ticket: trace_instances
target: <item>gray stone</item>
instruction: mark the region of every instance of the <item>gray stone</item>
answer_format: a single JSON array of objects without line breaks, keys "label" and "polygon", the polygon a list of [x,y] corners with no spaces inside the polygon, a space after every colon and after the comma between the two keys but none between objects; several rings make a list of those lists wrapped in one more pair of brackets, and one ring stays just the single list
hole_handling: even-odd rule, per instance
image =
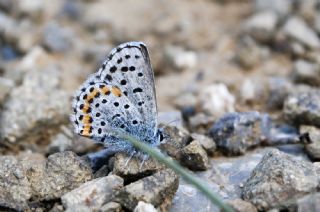
[{"label": "gray stone", "polygon": [[314,20],[314,25],[313,26],[316,32],[319,33],[320,33],[320,14],[318,13],[316,13]]},{"label": "gray stone", "polygon": [[152,204],[146,203],[142,201],[139,201],[138,205],[135,207],[134,212],[158,212],[157,208],[156,210],[155,208]]},{"label": "gray stone", "polygon": [[114,160],[113,169],[113,174],[120,176],[125,179],[125,181],[131,182],[139,179],[143,177],[148,176],[155,173],[157,171],[164,168],[162,164],[158,162],[154,159],[150,157],[147,160],[143,161],[139,158],[135,157],[129,158],[131,157],[126,154],[122,153],[117,153],[115,156]]},{"label": "gray stone", "polygon": [[21,163],[13,156],[1,156],[0,159],[0,206],[2,209],[22,211],[28,209],[28,200],[31,198],[32,194],[29,181],[28,181],[25,170]]},{"label": "gray stone", "polygon": [[312,125],[320,127],[320,91],[317,89],[310,89],[305,91],[297,92],[288,96],[285,101],[284,106],[283,112],[286,119],[297,125]]},{"label": "gray stone", "polygon": [[[210,160],[210,165],[208,170],[194,173],[204,183],[224,201],[242,198],[241,197],[241,188],[243,184],[248,178],[255,167],[259,162],[265,153],[269,148],[264,149],[258,149],[238,157],[215,157]],[[180,180],[179,188],[173,200],[172,206],[170,209],[171,212],[180,211],[184,211],[188,212],[197,211],[205,212],[220,211],[206,196],[191,185],[183,180]]]},{"label": "gray stone", "polygon": [[171,170],[166,169],[160,171],[155,174],[132,183],[126,186],[115,193],[115,197],[114,201],[118,202],[125,208],[129,210],[133,210],[137,205],[139,201],[143,201],[151,204],[157,207],[166,208],[171,201],[178,187],[179,183],[179,179],[177,175]]},{"label": "gray stone", "polygon": [[197,114],[189,118],[189,127],[195,131],[199,133],[203,133],[203,134],[207,132],[208,127],[210,127],[215,120],[216,119],[212,116],[209,116],[203,113],[197,113]]},{"label": "gray stone", "polygon": [[43,32],[43,44],[50,50],[56,52],[64,52],[69,51],[72,47],[72,40],[74,39],[74,35],[70,29],[66,28],[65,28],[54,22],[50,22],[45,28]]},{"label": "gray stone", "polygon": [[243,68],[247,70],[247,69],[251,69],[258,65],[261,62],[262,58],[262,50],[252,38],[248,36],[243,37],[245,38],[240,39],[240,40],[237,46],[235,56],[235,61]]},{"label": "gray stone", "polygon": [[51,141],[50,145],[48,145],[48,153],[51,154],[59,152],[67,151],[72,149],[72,145],[73,145],[71,138],[64,134],[65,133],[60,133],[56,135],[55,135]]},{"label": "gray stone", "polygon": [[256,40],[260,42],[266,42],[271,40],[275,32],[278,20],[277,14],[275,12],[269,11],[263,11],[258,13],[257,13],[248,18],[244,24],[244,31],[247,33]]},{"label": "gray stone", "polygon": [[167,125],[163,127],[164,136],[165,138],[165,142],[160,145],[160,149],[164,150],[168,155],[176,159],[176,160],[180,160],[182,156],[182,154],[181,150],[189,143],[191,139],[189,134],[185,129]]},{"label": "gray stone", "polygon": [[0,8],[5,11],[8,12],[13,8],[13,6],[14,2],[10,0],[0,0]]},{"label": "gray stone", "polygon": [[294,63],[293,74],[292,72],[293,78],[293,80],[297,83],[303,83],[315,86],[320,86],[320,65],[315,63],[313,63],[303,60],[299,60]]},{"label": "gray stone", "polygon": [[233,199],[235,200],[230,200],[225,203],[229,204],[236,212],[257,212],[259,211],[255,208],[254,204],[253,206],[250,202],[245,201],[241,199]]},{"label": "gray stone", "polygon": [[282,109],[283,107],[284,102],[286,98],[290,93],[293,89],[293,87],[292,82],[287,79],[287,78],[274,77],[269,80],[268,85],[269,94],[267,100],[267,105],[269,109]]},{"label": "gray stone", "polygon": [[284,17],[291,13],[292,8],[292,4],[291,0],[280,0],[282,1],[274,0],[267,0],[269,1],[261,0],[255,0],[255,10],[260,11],[266,11],[266,10],[275,12],[283,18]]},{"label": "gray stone", "polygon": [[204,135],[195,133],[192,133],[191,136],[193,139],[198,141],[207,153],[208,155],[212,156],[216,150],[216,145],[214,141],[210,138]]},{"label": "gray stone", "polygon": [[320,41],[316,33],[301,19],[297,17],[291,17],[285,24],[283,27],[283,32],[290,38],[300,42],[309,48],[314,49],[319,49],[320,47]]},{"label": "gray stone", "polygon": [[315,212],[320,211],[320,193],[318,192],[316,193],[310,194],[305,196],[297,201],[297,212],[307,212],[305,211],[311,212]]},{"label": "gray stone", "polygon": [[100,208],[99,212],[119,212],[123,211],[121,205],[118,203],[114,202],[110,202],[104,205]]},{"label": "gray stone", "polygon": [[231,155],[235,155],[244,154],[247,149],[251,147],[256,146],[261,142],[261,139],[265,138],[268,133],[270,121],[268,115],[262,115],[258,112],[254,111],[253,112],[233,113],[227,114],[215,122],[215,123],[209,130],[209,134],[213,139],[215,141],[218,148],[227,154]]},{"label": "gray stone", "polygon": [[15,85],[14,81],[10,79],[6,78],[0,77],[0,104],[2,104],[6,98],[9,94],[9,93],[13,88]]},{"label": "gray stone", "polygon": [[57,67],[51,65],[41,71],[34,67],[37,70],[33,70],[26,73],[21,85],[12,89],[8,98],[8,99],[3,106],[3,110],[1,114],[1,121],[6,124],[1,127],[1,136],[4,141],[14,143],[23,138],[25,143],[28,143],[27,140],[34,143],[38,140],[42,140],[41,143],[45,144],[49,137],[48,135],[44,136],[42,135],[48,133],[51,129],[53,132],[57,125],[68,121],[69,111],[69,95],[60,88],[60,73]]},{"label": "gray stone", "polygon": [[95,179],[87,182],[83,184],[79,187],[63,195],[61,198],[62,203],[67,210],[68,211],[76,211],[79,206],[86,209],[87,211],[91,211],[98,210],[102,205],[111,200],[113,193],[123,187],[123,179],[115,175],[111,175],[104,177]]},{"label": "gray stone", "polygon": [[253,171],[248,179],[244,184],[242,193],[244,200],[249,201],[255,205],[258,210],[266,210],[275,207],[286,206],[291,205],[294,200],[308,193],[316,191],[319,182],[316,170],[311,162],[296,159],[289,155],[276,150],[272,150],[267,153]]},{"label": "gray stone", "polygon": [[83,183],[92,179],[92,171],[88,164],[83,160],[72,152],[64,152],[60,153],[57,153],[49,156],[47,160],[44,164],[31,164],[27,172],[27,177],[31,185],[32,192],[35,199],[44,200],[51,200],[59,198],[66,193],[78,187]]},{"label": "gray stone", "polygon": [[310,156],[311,158],[315,160],[319,160],[320,158],[320,129],[316,127],[303,125],[304,126],[300,126],[300,133],[305,137],[306,135],[308,140],[306,145],[305,146],[306,151]]},{"label": "gray stone", "polygon": [[195,140],[182,149],[182,153],[181,164],[185,166],[192,170],[197,171],[202,171],[207,169],[209,165],[208,161],[208,157],[205,151],[202,147],[199,141]]}]

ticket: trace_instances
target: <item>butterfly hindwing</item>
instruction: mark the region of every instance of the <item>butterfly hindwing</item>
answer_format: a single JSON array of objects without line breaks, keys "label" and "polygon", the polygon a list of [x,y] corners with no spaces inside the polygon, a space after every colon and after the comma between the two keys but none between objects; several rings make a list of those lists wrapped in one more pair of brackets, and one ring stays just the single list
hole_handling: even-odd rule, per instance
[{"label": "butterfly hindwing", "polygon": [[137,133],[143,129],[143,118],[132,102],[125,96],[119,87],[111,84],[107,84],[93,76],[85,82],[78,92],[73,104],[75,114],[73,117],[74,125],[77,133],[83,136],[90,137],[95,140],[103,142],[112,135],[112,129],[122,129],[128,133],[137,136]]}]

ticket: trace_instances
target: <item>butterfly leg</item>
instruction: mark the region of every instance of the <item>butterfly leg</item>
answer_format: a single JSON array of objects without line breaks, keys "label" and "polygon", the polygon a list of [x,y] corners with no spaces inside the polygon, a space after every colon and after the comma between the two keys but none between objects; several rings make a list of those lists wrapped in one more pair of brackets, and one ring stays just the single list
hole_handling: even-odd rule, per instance
[{"label": "butterfly leg", "polygon": [[142,157],[142,161],[140,165],[139,170],[141,171],[144,164],[147,159],[148,161],[149,156],[147,154],[143,154]]},{"label": "butterfly leg", "polygon": [[125,163],[124,167],[128,167],[127,166],[129,162],[132,158],[137,152],[135,151],[136,150],[132,151],[129,157]]}]

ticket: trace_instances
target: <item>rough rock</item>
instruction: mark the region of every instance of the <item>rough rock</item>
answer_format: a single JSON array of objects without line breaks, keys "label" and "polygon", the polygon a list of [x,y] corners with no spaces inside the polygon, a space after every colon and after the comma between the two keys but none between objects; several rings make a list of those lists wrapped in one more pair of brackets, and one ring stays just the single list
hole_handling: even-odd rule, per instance
[{"label": "rough rock", "polygon": [[158,212],[157,208],[156,210],[155,208],[152,204],[146,203],[142,201],[139,201],[139,202],[135,209],[134,208],[134,212]]},{"label": "rough rock", "polygon": [[319,49],[320,47],[320,41],[317,35],[303,20],[298,17],[292,17],[284,24],[283,29],[284,33],[290,38],[300,42],[306,46],[311,49]]},{"label": "rough rock", "polygon": [[182,154],[181,163],[185,166],[192,170],[197,171],[202,171],[207,169],[209,165],[209,160],[207,155],[205,151],[199,141],[195,140],[182,149]]},{"label": "rough rock", "polygon": [[231,200],[227,201],[227,205],[228,204],[237,212],[257,212],[257,210],[254,205],[253,205],[249,202],[245,201],[241,199],[233,199],[235,200]]},{"label": "rough rock", "polygon": [[30,167],[27,171],[27,178],[31,184],[32,194],[35,199],[44,200],[51,200],[59,198],[66,193],[76,188],[83,183],[92,179],[92,171],[88,164],[83,160],[72,152],[63,152],[61,153],[57,153],[49,156],[47,160],[44,164],[35,164],[34,166],[30,163]]},{"label": "rough rock", "polygon": [[168,155],[176,159],[176,160],[180,160],[182,155],[181,151],[191,140],[189,133],[185,130],[185,129],[167,125],[163,127],[164,136],[165,138],[165,142],[161,144],[160,145],[160,149],[164,150]]},{"label": "rough rock", "polygon": [[269,11],[264,11],[257,13],[250,17],[246,20],[243,27],[244,28],[243,30],[256,40],[260,42],[266,42],[271,40],[275,32],[278,20],[277,14],[275,12]]},{"label": "rough rock", "polygon": [[123,211],[121,205],[118,203],[114,202],[110,202],[104,205],[100,208],[99,212],[119,212]]},{"label": "rough rock", "polygon": [[318,184],[318,178],[315,167],[310,162],[296,159],[289,155],[276,150],[271,150],[263,157],[261,161],[252,172],[248,180],[244,184],[242,193],[244,200],[249,201],[256,206],[258,210],[266,210],[275,207],[292,205],[292,201],[308,193],[316,191]]},{"label": "rough rock", "polygon": [[207,153],[208,155],[212,156],[216,150],[216,145],[214,141],[210,138],[204,135],[195,133],[192,133],[191,135],[192,139],[193,139],[199,142],[204,149]]},{"label": "rough rock", "polygon": [[179,179],[177,175],[171,170],[166,169],[158,172],[151,176],[142,179],[132,183],[126,186],[115,193],[115,197],[114,201],[118,202],[124,207],[129,210],[133,210],[137,206],[139,201],[143,201],[151,204],[157,207],[166,207],[171,201],[178,187],[179,183]]},{"label": "rough rock", "polygon": [[131,182],[146,176],[149,176],[153,174],[157,171],[164,168],[165,167],[154,159],[150,157],[147,160],[143,161],[139,158],[138,157],[134,157],[130,158],[127,154],[119,153],[115,155],[113,167],[113,174],[120,176],[125,179],[126,182]]},{"label": "rough rock", "polygon": [[[30,71],[26,74],[21,85],[12,89],[8,98],[4,105],[4,109],[1,114],[2,122],[7,123],[1,127],[1,137],[5,140],[13,143],[16,142],[23,137],[25,139],[29,137],[37,138],[41,137],[41,133],[48,133],[50,128],[52,130],[57,125],[68,121],[69,111],[69,107],[68,94],[59,87],[60,79],[60,71],[54,66],[50,66],[41,71],[37,70]],[[48,139],[48,134],[43,139],[42,143],[45,144]],[[35,142],[36,138],[32,140]]]},{"label": "rough rock", "polygon": [[297,201],[297,212],[302,212],[311,211],[309,212],[314,211],[312,212],[320,211],[320,193],[318,192],[316,193],[310,194],[305,196]]},{"label": "rough rock", "polygon": [[64,28],[58,24],[54,22],[50,22],[45,28],[43,32],[43,42],[44,46],[48,48],[50,50],[56,52],[65,52],[71,49],[73,44],[72,43],[73,38],[74,40],[74,35],[70,29],[68,28]]},{"label": "rough rock", "polygon": [[313,63],[303,60],[299,60],[295,62],[292,75],[293,76],[293,80],[297,83],[303,83],[308,84],[314,86],[320,86],[320,68],[319,64]]},{"label": "rough rock", "polygon": [[0,197],[0,207],[4,209],[10,210],[16,210],[20,211],[27,210],[28,206],[27,201],[31,198],[32,194],[29,181],[28,181],[25,170],[21,163],[13,156],[0,156],[0,190],[1,188]]},{"label": "rough rock", "polygon": [[95,179],[87,182],[83,184],[79,187],[65,194],[61,198],[62,202],[67,211],[76,211],[79,206],[86,209],[87,211],[91,211],[98,210],[102,205],[111,200],[113,193],[123,187],[123,180],[121,177],[114,175],[110,175],[105,177]]},{"label": "rough rock", "polygon": [[229,91],[225,84],[219,83],[221,84],[214,84],[207,87],[202,91],[199,98],[200,100],[200,104],[202,108],[202,110],[209,114],[214,116],[219,117],[222,115],[227,112],[233,112],[234,110],[235,98]]},{"label": "rough rock", "polygon": [[217,147],[223,151],[227,154],[233,155],[244,154],[247,149],[254,146],[258,145],[262,139],[264,139],[268,133],[266,130],[269,129],[269,119],[267,115],[262,115],[254,110],[253,112],[233,113],[227,114],[215,122],[215,123],[209,130],[209,134],[213,139],[216,143]]},{"label": "rough rock", "polygon": [[320,127],[320,91],[316,89],[310,89],[308,90],[294,93],[294,94],[289,95],[285,101],[284,106],[283,112],[286,119],[297,125],[312,125]]},{"label": "rough rock", "polygon": [[306,151],[312,159],[317,160],[319,160],[320,158],[320,129],[316,127],[312,126],[309,126],[304,125],[300,126],[300,134],[304,135],[308,141],[307,140],[307,144],[305,144],[305,147]]}]

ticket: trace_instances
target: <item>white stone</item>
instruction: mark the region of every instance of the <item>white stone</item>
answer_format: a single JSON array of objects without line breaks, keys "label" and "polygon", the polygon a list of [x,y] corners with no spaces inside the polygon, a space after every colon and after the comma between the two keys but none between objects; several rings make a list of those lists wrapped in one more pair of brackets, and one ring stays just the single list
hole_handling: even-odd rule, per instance
[{"label": "white stone", "polygon": [[241,87],[241,89],[240,93],[242,100],[247,101],[253,101],[255,98],[256,97],[255,86],[252,80],[250,79],[246,79],[243,83]]},{"label": "white stone", "polygon": [[135,207],[134,212],[158,212],[157,208],[156,210],[155,208],[152,204],[146,203],[142,201],[139,201],[137,206]]},{"label": "white stone", "polygon": [[278,19],[277,15],[274,12],[270,11],[264,11],[259,13],[255,14],[247,19],[247,20],[244,24],[244,30],[257,40],[261,41],[265,41],[271,38],[274,33],[275,30],[277,25]]},{"label": "white stone", "polygon": [[215,84],[211,85],[204,89],[200,95],[200,99],[203,110],[211,115],[219,117],[220,116],[227,112],[234,112],[235,97],[231,94],[225,84],[219,83],[220,84]]},{"label": "white stone", "polygon": [[300,42],[309,48],[314,49],[320,49],[320,41],[316,33],[301,19],[297,17],[291,17],[285,24],[283,28],[283,32],[289,37]]}]

